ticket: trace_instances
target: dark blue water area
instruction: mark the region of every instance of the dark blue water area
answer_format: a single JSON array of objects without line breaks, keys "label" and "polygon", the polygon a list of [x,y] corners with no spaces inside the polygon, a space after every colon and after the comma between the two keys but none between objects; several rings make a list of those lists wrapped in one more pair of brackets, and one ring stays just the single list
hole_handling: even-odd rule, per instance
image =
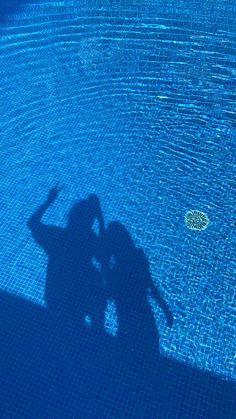
[{"label": "dark blue water area", "polygon": [[[197,2],[118,0],[68,1],[30,0],[6,2],[0,0],[0,218],[0,418],[7,418],[193,418],[232,419],[235,411],[235,184],[235,75],[236,6],[232,1]],[[197,211],[191,225],[186,215],[191,210]]]}]

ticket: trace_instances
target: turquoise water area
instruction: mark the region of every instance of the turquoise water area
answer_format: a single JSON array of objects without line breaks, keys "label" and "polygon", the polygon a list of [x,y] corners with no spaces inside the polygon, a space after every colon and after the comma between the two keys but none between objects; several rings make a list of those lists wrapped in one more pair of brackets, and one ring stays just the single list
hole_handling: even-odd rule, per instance
[{"label": "turquoise water area", "polygon": [[[34,304],[36,310],[47,309],[45,296],[48,256],[32,237],[27,222],[38,207],[46,201],[50,189],[58,185],[63,187],[57,199],[43,215],[43,223],[65,228],[70,209],[76,201],[94,194],[98,197],[106,228],[112,220],[117,221],[127,229],[135,245],[142,249],[148,261],[152,283],[166,302],[173,316],[173,325],[169,327],[164,313],[152,295],[148,299],[158,333],[160,355],[166,359],[206,372],[230,382],[235,378],[235,214],[235,75],[236,6],[233,1],[209,1],[200,3],[195,1],[136,1],[132,0],[96,1],[35,1],[25,0],[2,12],[0,31],[0,154],[1,158],[0,171],[1,194],[0,199],[0,288],[3,295],[20,297],[20,301]],[[191,210],[203,211],[209,218],[209,225],[202,231],[187,229],[184,216]],[[119,325],[114,300],[109,300],[105,320],[108,334],[118,333]],[[89,328],[92,323],[89,313],[85,320]]]}]

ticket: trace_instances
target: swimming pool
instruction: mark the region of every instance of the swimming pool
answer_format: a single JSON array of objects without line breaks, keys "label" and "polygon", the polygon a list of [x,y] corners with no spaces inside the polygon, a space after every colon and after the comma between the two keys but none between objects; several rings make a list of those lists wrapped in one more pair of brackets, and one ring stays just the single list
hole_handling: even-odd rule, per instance
[{"label": "swimming pool", "polygon": [[[2,417],[129,418],[233,418],[235,399],[235,259],[234,255],[235,235],[234,197],[235,193],[235,26],[236,8],[233,1],[209,1],[202,5],[195,1],[140,1],[136,0],[30,1],[13,2],[11,8],[1,3],[0,86],[1,223],[0,270],[2,333]],[[196,210],[207,215],[209,222],[204,230],[191,230],[186,223],[186,212]],[[69,231],[71,208],[75,208],[81,221],[80,230],[75,238],[76,222]],[[62,188],[55,200],[47,201],[48,193],[57,185]],[[32,217],[43,204],[41,216]],[[41,219],[46,226],[46,232],[41,230]]]}]

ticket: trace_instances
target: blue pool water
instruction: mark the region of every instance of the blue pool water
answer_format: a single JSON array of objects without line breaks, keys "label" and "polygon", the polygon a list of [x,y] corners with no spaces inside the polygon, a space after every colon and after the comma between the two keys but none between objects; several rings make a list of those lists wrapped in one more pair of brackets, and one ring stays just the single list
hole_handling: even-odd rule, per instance
[{"label": "blue pool water", "polygon": [[[236,66],[235,52],[236,30],[236,6],[233,0],[196,1],[128,0],[0,1],[0,218],[0,305],[1,315],[0,346],[0,418],[88,418],[197,419],[234,418],[236,409],[235,374],[235,208]],[[204,230],[192,230],[186,225],[185,215],[190,209],[206,213],[210,222]]]}]

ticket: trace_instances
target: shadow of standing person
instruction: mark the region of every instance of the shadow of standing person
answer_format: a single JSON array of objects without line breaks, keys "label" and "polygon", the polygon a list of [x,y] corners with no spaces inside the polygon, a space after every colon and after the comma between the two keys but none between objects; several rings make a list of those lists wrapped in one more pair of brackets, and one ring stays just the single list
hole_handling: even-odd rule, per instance
[{"label": "shadow of standing person", "polygon": [[109,225],[105,234],[106,260],[103,264],[104,274],[106,281],[107,294],[115,303],[118,321],[118,330],[117,337],[120,347],[129,365],[135,364],[144,366],[150,364],[152,358],[156,360],[159,354],[159,338],[158,333],[151,308],[148,301],[148,295],[151,294],[164,312],[166,316],[168,326],[171,327],[173,322],[173,316],[167,304],[155,287],[152,281],[147,259],[142,249],[136,247],[130,235],[124,226],[118,222],[111,222]]},{"label": "shadow of standing person", "polygon": [[173,316],[167,304],[153,284],[147,259],[142,249],[136,247],[129,233],[120,222],[110,222],[104,236],[104,258],[102,266],[108,300],[112,301],[116,308],[117,321],[116,350],[116,355],[113,354],[116,368],[116,378],[119,383],[119,394],[126,394],[126,398],[122,402],[124,407],[127,401],[126,410],[130,409],[129,417],[138,417],[136,412],[140,412],[141,417],[155,417],[145,415],[146,408],[152,410],[152,406],[160,405],[163,399],[162,380],[163,368],[159,351],[159,337],[153,314],[148,301],[149,292],[167,316],[167,325],[171,328],[173,321]]},{"label": "shadow of standing person", "polygon": [[[105,299],[103,285],[100,272],[96,267],[92,260],[99,260],[100,235],[102,235],[104,230],[104,223],[100,206],[99,201],[96,195],[91,195],[86,199],[81,200],[74,204],[69,213],[68,222],[66,228],[63,228],[51,225],[47,225],[42,222],[42,218],[46,211],[53,203],[57,199],[60,189],[54,187],[49,193],[47,199],[35,212],[30,218],[28,222],[28,226],[36,242],[44,249],[48,256],[48,265],[45,290],[45,299],[47,307],[52,314],[63,324],[69,328],[78,328],[82,326],[86,316],[90,318],[91,326],[101,328],[103,327],[103,316],[105,304]],[[97,219],[99,226],[99,234],[97,235],[93,229],[93,224]]]}]

